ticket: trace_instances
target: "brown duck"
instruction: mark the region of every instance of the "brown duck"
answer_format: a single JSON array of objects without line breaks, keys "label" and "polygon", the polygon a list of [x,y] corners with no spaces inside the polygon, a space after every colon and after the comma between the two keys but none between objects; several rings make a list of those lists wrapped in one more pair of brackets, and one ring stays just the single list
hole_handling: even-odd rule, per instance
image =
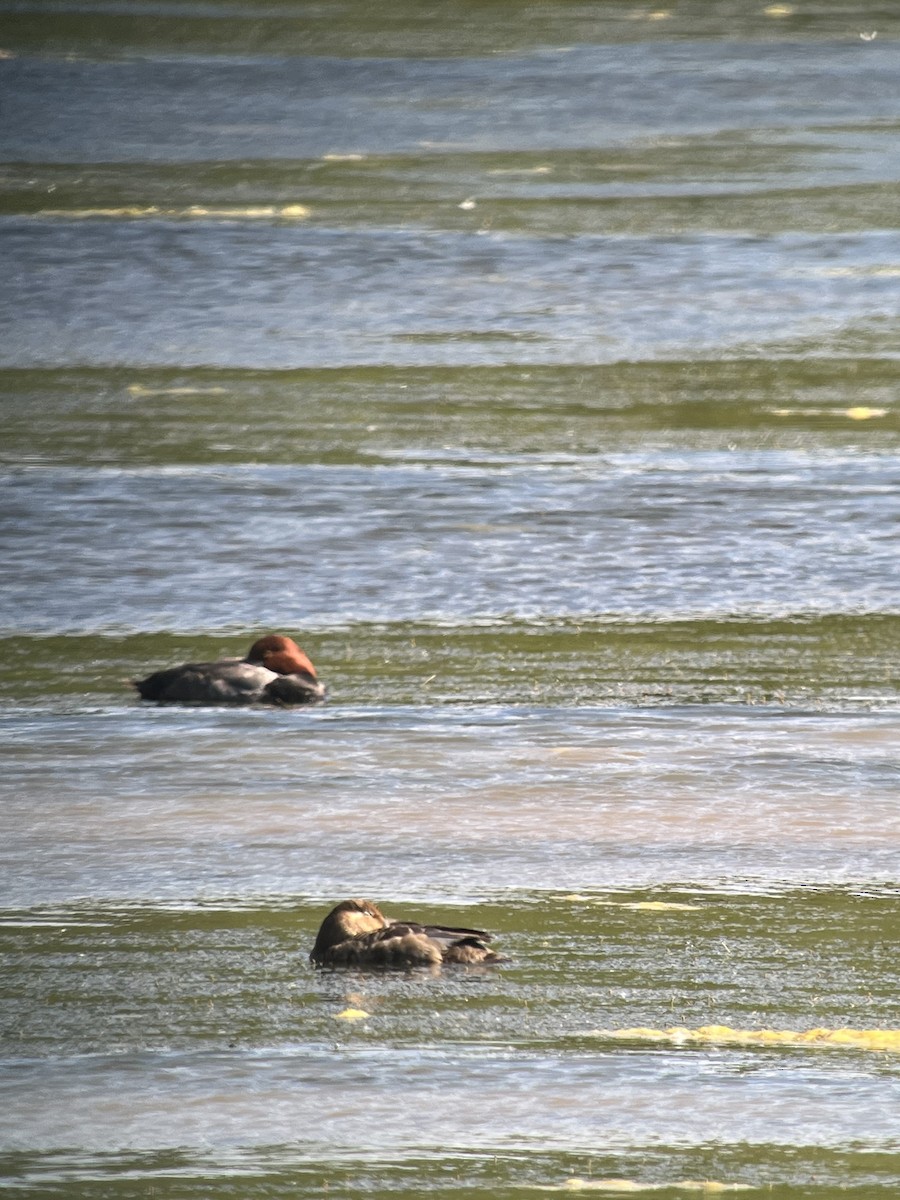
[{"label": "brown duck", "polygon": [[142,699],[164,703],[221,704],[267,704],[281,706],[315,703],[324,699],[325,689],[318,679],[315,668],[305,652],[290,638],[283,635],[267,635],[255,641],[244,659],[231,658],[205,663],[188,663],[158,671],[141,680],[132,681]]},{"label": "brown duck", "polygon": [[311,962],[318,967],[366,966],[386,968],[435,967],[445,963],[475,964],[501,961],[499,956],[487,944],[492,938],[487,932],[472,929],[427,925],[416,922],[386,918],[374,903],[361,899],[349,899],[338,904],[323,921],[310,956]]}]

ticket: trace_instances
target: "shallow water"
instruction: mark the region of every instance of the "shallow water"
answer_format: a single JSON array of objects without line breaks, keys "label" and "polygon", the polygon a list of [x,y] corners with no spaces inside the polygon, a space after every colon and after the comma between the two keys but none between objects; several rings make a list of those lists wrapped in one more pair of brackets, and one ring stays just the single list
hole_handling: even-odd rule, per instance
[{"label": "shallow water", "polygon": [[[511,1196],[574,1188],[686,1195],[702,1186],[822,1200],[895,1196],[900,1178],[897,1042],[876,1031],[899,1031],[897,941],[900,625],[896,563],[900,427],[896,402],[898,18],[892,6],[576,3],[405,4],[63,3],[2,5],[0,211],[6,281],[0,299],[0,612],[2,745],[0,1183],[9,1193],[39,1197]],[[493,969],[383,975],[313,972],[305,958],[325,911],[348,895],[370,896],[389,912],[491,929],[507,961]],[[127,682],[162,664],[240,653],[265,629],[296,635],[330,687],[327,706],[294,712],[141,706]]]}]

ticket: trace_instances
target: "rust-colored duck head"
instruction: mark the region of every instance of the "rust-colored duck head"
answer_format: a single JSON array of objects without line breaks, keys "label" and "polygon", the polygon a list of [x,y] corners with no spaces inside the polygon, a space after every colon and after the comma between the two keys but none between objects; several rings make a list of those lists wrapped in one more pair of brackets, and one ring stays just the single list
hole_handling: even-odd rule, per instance
[{"label": "rust-colored duck head", "polygon": [[492,936],[483,931],[464,928],[424,925],[418,922],[386,918],[373,902],[362,899],[350,899],[340,903],[328,914],[320,927],[309,959],[318,967],[364,966],[386,968],[407,968],[417,966],[439,967],[443,963],[473,964],[500,961],[499,956],[487,945]]},{"label": "rust-colored duck head", "polygon": [[316,669],[307,655],[292,639],[286,636],[270,634],[260,638],[253,643],[244,660],[248,663],[261,665],[269,670],[282,675],[301,673],[310,676],[313,680],[317,679]]},{"label": "rust-colored duck head", "polygon": [[249,666],[261,666],[279,676],[264,687],[264,697],[270,703],[286,706],[320,701],[325,698],[326,689],[318,679],[314,665],[304,651],[288,636],[271,634],[255,640],[244,660]]}]

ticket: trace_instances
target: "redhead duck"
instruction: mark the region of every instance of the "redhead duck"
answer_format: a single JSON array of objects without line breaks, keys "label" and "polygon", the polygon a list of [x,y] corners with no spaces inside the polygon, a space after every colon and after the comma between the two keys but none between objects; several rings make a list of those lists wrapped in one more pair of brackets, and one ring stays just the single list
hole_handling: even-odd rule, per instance
[{"label": "redhead duck", "polygon": [[368,966],[386,968],[406,968],[416,966],[436,967],[444,963],[474,964],[501,961],[500,956],[485,944],[491,940],[491,934],[473,929],[426,925],[413,921],[393,920],[385,917],[374,903],[362,899],[350,899],[340,903],[330,912],[321,925],[309,960],[318,967]]},{"label": "redhead duck", "polygon": [[131,681],[142,699],[166,703],[246,704],[261,703],[283,706],[312,703],[325,699],[325,688],[318,680],[314,666],[303,650],[290,638],[280,635],[267,635],[255,641],[244,659],[231,658],[207,663],[189,663],[155,672],[144,679]]}]

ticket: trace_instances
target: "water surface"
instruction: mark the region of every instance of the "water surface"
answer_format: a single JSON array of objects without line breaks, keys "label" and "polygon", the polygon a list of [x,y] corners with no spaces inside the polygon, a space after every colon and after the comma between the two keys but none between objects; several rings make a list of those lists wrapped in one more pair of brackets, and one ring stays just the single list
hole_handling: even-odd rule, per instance
[{"label": "water surface", "polygon": [[[6,282],[0,297],[0,613],[2,742],[0,1179],[9,1193],[32,1197],[517,1196],[621,1182],[675,1196],[706,1183],[779,1198],[894,1197],[900,1180],[896,968],[898,855],[897,324],[897,16],[892,5],[679,3],[421,4],[69,3],[2,3],[0,217]],[[492,929],[507,961],[496,969],[388,975],[313,972],[305,957],[327,908],[348,895],[368,895],[390,912]],[[142,706],[128,682],[163,664],[241,653],[267,629],[297,636],[330,686],[327,706],[292,712]]]}]

